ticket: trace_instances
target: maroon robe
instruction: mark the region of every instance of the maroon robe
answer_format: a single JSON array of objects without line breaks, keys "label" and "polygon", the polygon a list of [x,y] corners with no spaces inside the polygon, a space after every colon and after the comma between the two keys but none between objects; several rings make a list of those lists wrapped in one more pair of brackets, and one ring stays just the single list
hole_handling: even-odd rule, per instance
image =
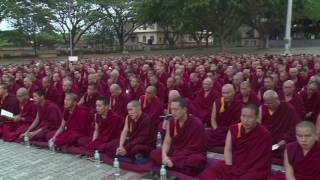
[{"label": "maroon robe", "polygon": [[220,98],[215,101],[216,107],[216,118],[217,126],[219,126],[215,129],[210,129],[206,130],[205,137],[205,143],[207,150],[214,151],[214,148],[225,145],[225,141],[228,130],[230,126],[239,122],[240,118],[242,103],[234,99],[229,105],[225,104],[223,112],[220,112],[221,106],[221,102],[222,102],[221,98]]},{"label": "maroon robe", "polygon": [[151,119],[154,123],[155,127],[157,127],[160,121],[160,117],[163,113],[163,105],[159,98],[156,95],[154,98],[150,99],[146,99],[144,94],[142,97],[141,95],[139,102],[140,100],[140,104],[141,102],[143,112],[147,114]]},{"label": "maroon robe", "polygon": [[61,92],[58,91],[55,87],[56,86],[50,85],[46,90],[45,88],[46,93],[45,91],[46,100],[47,99],[55,103],[59,106],[62,100],[61,99]]},{"label": "maroon robe", "polygon": [[85,93],[83,96],[84,101],[82,105],[83,106],[88,108],[89,110],[89,112],[93,114],[96,110],[96,100],[97,100],[99,95],[96,93],[93,95],[88,95],[88,93]]},{"label": "maroon robe", "polygon": [[[136,154],[142,154],[148,156],[152,149],[154,149],[155,145],[156,131],[155,132],[153,121],[146,114],[142,113],[142,114],[136,123],[132,118],[128,117],[128,132],[124,146],[127,152],[126,157],[133,159]],[[109,157],[114,157],[116,153],[116,150],[119,146],[119,139],[116,139],[106,144],[106,152]]]},{"label": "maroon robe", "polygon": [[[299,116],[301,120],[305,117],[305,112],[306,114],[304,104],[302,99],[300,95],[294,94],[291,100],[287,102],[289,103],[293,106],[296,112]],[[280,95],[281,100],[284,100],[285,102],[285,97],[282,95]]]},{"label": "maroon robe", "polygon": [[55,140],[55,144],[57,147],[61,147],[65,145],[69,146],[73,144],[77,141],[77,139],[83,136],[89,136],[90,130],[91,120],[90,122],[89,110],[88,108],[82,107],[77,105],[71,113],[70,111],[65,109],[64,114],[64,121],[66,121],[66,126],[63,132],[58,135]]},{"label": "maroon robe", "polygon": [[318,113],[320,109],[320,93],[315,93],[309,98],[307,95],[307,91],[306,89],[300,92],[301,99],[302,98],[306,113],[312,112],[311,113],[311,117],[310,117],[307,119],[315,123],[317,118]]},{"label": "maroon robe", "polygon": [[237,101],[243,102],[242,103],[243,105],[250,104],[254,104],[258,106],[260,105],[260,101],[257,96],[256,93],[255,94],[252,90],[251,93],[250,93],[247,101],[245,102],[243,99],[243,95],[242,97],[241,93],[238,93],[236,96]]},{"label": "maroon robe", "polygon": [[127,112],[127,104],[129,100],[128,96],[124,93],[122,93],[118,96],[111,96],[110,99],[110,106],[111,110],[121,117],[122,118],[124,118],[126,116]]},{"label": "maroon robe", "polygon": [[196,93],[196,96],[194,100],[194,105],[196,109],[197,113],[197,117],[198,117],[205,123],[209,123],[211,118],[213,102],[217,98],[219,93],[213,89],[212,89],[208,95],[206,97],[204,90],[201,90]]},{"label": "maroon robe", "polygon": [[201,91],[201,82],[199,81],[195,83],[189,82],[188,87],[189,91],[190,90],[189,94],[190,92],[190,98],[193,99],[196,97],[196,91],[197,93],[200,89]]},{"label": "maroon robe", "polygon": [[[174,165],[170,170],[178,171],[185,174],[192,176],[196,176],[205,168],[206,164],[206,150],[204,146],[204,130],[203,125],[195,116],[189,115],[187,120],[181,128],[178,122],[174,120],[170,120],[170,135],[172,139],[172,144],[171,142],[169,153],[168,151],[168,156],[172,161]],[[162,156],[161,149],[156,149],[151,152],[150,156],[154,164],[158,165],[162,165]]]},{"label": "maroon robe", "polygon": [[262,119],[261,121],[264,126],[271,132],[272,138],[272,143],[275,144],[284,139],[287,143],[291,142],[295,140],[295,128],[296,124],[300,121],[299,116],[295,111],[291,104],[290,104],[286,102],[281,102],[279,106],[275,112],[271,115],[267,107],[268,106],[262,105],[262,109],[261,111],[262,115]]},{"label": "maroon robe", "polygon": [[26,131],[29,126],[30,126],[36,115],[37,111],[37,107],[32,100],[28,100],[25,104],[21,105],[21,109],[20,116],[21,117],[26,119],[23,121],[16,122],[10,121],[4,123],[3,130],[3,140],[6,141],[14,141],[18,140],[19,136]]},{"label": "maroon robe", "polygon": [[38,105],[37,112],[39,119],[39,125],[30,131],[35,131],[41,128],[42,130],[31,139],[31,144],[32,142],[33,141],[40,141],[44,142],[49,140],[52,137],[47,137],[47,135],[50,132],[56,131],[59,127],[61,123],[62,117],[63,119],[62,114],[58,106],[52,102],[46,99],[43,105],[43,106]]},{"label": "maroon robe", "polygon": [[[3,98],[0,98],[0,109],[3,109],[12,113],[15,115],[19,114],[20,112],[20,108],[18,99],[13,95],[9,94]],[[0,117],[0,120],[3,121],[8,120],[4,117]]]},{"label": "maroon robe", "polygon": [[203,180],[208,179],[231,180],[264,180],[271,175],[271,165],[272,151],[271,153],[272,140],[271,135],[267,129],[263,126],[259,124],[249,133],[246,133],[243,127],[240,122],[239,124],[233,125],[230,128],[232,147],[232,165],[227,165],[222,161],[215,161],[211,167],[207,169],[201,174],[199,179]]},{"label": "maroon robe", "polygon": [[[316,180],[320,179],[320,166],[316,164],[318,164],[320,160],[320,144],[316,143],[312,148],[304,157],[303,152],[303,151],[300,145],[296,142],[291,142],[293,143],[289,143],[286,147],[288,156],[288,160],[292,167],[293,167],[294,175],[296,179],[297,180]],[[274,175],[270,180],[286,180],[285,175],[279,172]]]},{"label": "maroon robe", "polygon": [[140,96],[144,95],[145,93],[145,89],[143,85],[141,83],[138,88],[136,90],[134,89],[130,86],[129,85],[129,90],[128,95],[130,98],[130,100],[139,100]]}]

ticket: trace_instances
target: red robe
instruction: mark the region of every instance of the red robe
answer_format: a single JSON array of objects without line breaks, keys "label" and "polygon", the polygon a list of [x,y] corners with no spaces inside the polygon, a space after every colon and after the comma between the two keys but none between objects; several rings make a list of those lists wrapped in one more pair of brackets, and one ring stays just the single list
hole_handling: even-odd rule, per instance
[{"label": "red robe", "polygon": [[110,99],[110,106],[111,110],[121,117],[122,118],[124,118],[126,116],[127,112],[127,105],[129,100],[128,96],[124,93],[123,93],[118,96],[111,96]]},{"label": "red robe", "polygon": [[62,101],[64,101],[61,98],[61,92],[58,91],[55,87],[56,86],[50,85],[46,90],[45,88],[46,93],[45,91],[46,100],[47,99],[55,103],[59,106],[61,102]]},{"label": "red robe", "polygon": [[[306,114],[304,104],[302,99],[299,95],[295,94],[294,94],[291,100],[287,102],[289,103],[293,106],[297,114],[299,115],[300,119],[303,119],[305,116],[305,112]],[[280,95],[281,100],[285,100],[282,94],[281,97]]]},{"label": "red robe", "polygon": [[[204,146],[204,131],[203,124],[197,119],[193,116],[189,115],[187,120],[184,125],[180,127],[178,122],[174,120],[171,120],[169,125],[170,129],[170,134],[172,141],[168,155],[172,161],[174,165],[171,169],[172,170],[181,172],[190,176],[196,176],[205,168],[206,164],[206,150]],[[162,154],[160,149],[156,149],[151,152],[150,156],[154,164],[158,165],[162,165]]]},{"label": "red robe", "polygon": [[128,95],[130,98],[130,100],[139,100],[140,96],[144,95],[145,93],[145,89],[143,85],[141,83],[138,88],[136,89],[138,90],[134,90],[130,85],[129,87],[129,91]]},{"label": "red robe", "polygon": [[154,122],[155,126],[157,127],[160,121],[160,117],[163,113],[163,105],[159,98],[156,95],[154,98],[150,99],[146,99],[144,94],[142,97],[141,95],[139,102],[140,100],[140,104],[141,102],[143,112],[147,114]]},{"label": "red robe", "polygon": [[270,134],[268,130],[262,125],[258,124],[257,127],[250,132],[246,134],[243,126],[239,123],[230,127],[231,138],[232,144],[232,165],[227,165],[222,161],[215,161],[212,166],[204,171],[200,176],[200,180],[214,179],[225,180],[264,180],[271,175],[271,162],[272,154],[271,150],[272,142],[271,144],[272,139]]},{"label": "red robe", "polygon": [[[9,94],[8,95],[4,97],[5,98],[0,97],[0,109],[3,109],[12,113],[15,115],[19,114],[20,113],[20,109],[19,102],[16,97],[16,96]],[[4,117],[0,117],[0,120],[3,121],[8,120]]]},{"label": "red robe", "polygon": [[287,144],[288,143],[291,142],[295,140],[295,128],[296,124],[300,121],[299,116],[295,111],[291,104],[290,104],[286,102],[281,102],[279,106],[275,112],[271,115],[268,109],[265,105],[262,105],[262,124],[271,132],[272,138],[272,143],[275,144],[279,142],[281,140],[285,140]]},{"label": "red robe", "polygon": [[[296,142],[292,142],[286,146],[288,156],[288,160],[292,167],[293,167],[294,175],[296,179],[297,180],[316,180],[320,179],[320,166],[316,164],[318,164],[320,160],[320,144],[316,143],[313,147],[304,157],[303,152],[303,151],[300,145]],[[274,175],[270,180],[286,180],[285,175],[279,172]]]},{"label": "red robe", "polygon": [[[155,145],[156,131],[155,131],[153,122],[144,112],[136,122],[128,116],[128,132],[125,143],[124,144],[124,148],[126,149],[127,153],[126,157],[133,159],[135,154],[143,154],[147,156],[148,156],[152,149],[154,149]],[[109,157],[114,157],[116,152],[116,150],[119,146],[119,139],[117,139],[107,143],[106,148],[106,152]]]},{"label": "red robe", "polygon": [[312,113],[310,118],[307,120],[313,121],[315,124],[317,117],[318,113],[320,109],[320,93],[314,93],[309,99],[307,95],[307,91],[306,89],[300,92],[301,99],[302,98],[306,113],[312,112],[310,113]]},{"label": "red robe", "polygon": [[4,123],[3,130],[3,140],[6,141],[16,141],[22,133],[24,133],[31,124],[35,117],[37,112],[37,107],[32,100],[28,100],[25,104],[21,105],[21,108],[20,117],[26,118],[24,119],[26,120],[17,122],[9,121]]},{"label": "red robe", "polygon": [[222,102],[221,98],[220,98],[215,101],[216,105],[216,121],[218,126],[215,130],[213,129],[208,129],[206,132],[205,142],[207,150],[209,150],[213,151],[215,147],[224,146],[227,133],[230,126],[239,122],[240,118],[242,103],[238,101],[235,98],[228,107],[225,103],[224,108],[222,108]]},{"label": "red robe", "polygon": [[78,106],[76,106],[72,112],[69,111],[65,109],[64,114],[64,119],[66,122],[66,126],[63,132],[58,135],[55,140],[55,144],[57,147],[61,147],[65,145],[69,146],[73,144],[77,141],[77,139],[83,136],[89,136],[91,123],[89,113],[89,109],[84,107]]},{"label": "red robe", "polygon": [[41,128],[42,130],[31,139],[31,144],[32,142],[33,141],[47,141],[52,137],[47,137],[47,134],[49,134],[49,132],[53,132],[53,131],[57,130],[61,123],[62,117],[63,119],[62,114],[58,106],[52,102],[46,99],[43,105],[44,106],[39,106],[38,104],[37,113],[39,117],[39,125],[32,130],[30,131],[34,131],[37,130]]},{"label": "red robe", "polygon": [[88,95],[86,92],[83,96],[84,101],[82,105],[83,106],[88,108],[90,113],[94,114],[92,113],[96,112],[96,100],[97,100],[99,95],[97,93],[93,95]]},{"label": "red robe", "polygon": [[212,108],[214,100],[217,98],[219,93],[213,89],[212,89],[208,95],[206,97],[204,90],[201,90],[196,93],[196,96],[194,100],[194,105],[196,109],[197,113],[197,117],[198,117],[204,122],[209,123],[211,118]]}]

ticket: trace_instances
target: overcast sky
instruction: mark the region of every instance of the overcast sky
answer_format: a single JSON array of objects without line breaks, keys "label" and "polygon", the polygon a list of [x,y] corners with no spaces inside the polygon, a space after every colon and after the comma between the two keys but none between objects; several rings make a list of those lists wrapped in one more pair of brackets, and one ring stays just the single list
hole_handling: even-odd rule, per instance
[{"label": "overcast sky", "polygon": [[1,22],[0,25],[0,30],[8,30],[13,29],[9,26],[11,25],[5,20]]}]

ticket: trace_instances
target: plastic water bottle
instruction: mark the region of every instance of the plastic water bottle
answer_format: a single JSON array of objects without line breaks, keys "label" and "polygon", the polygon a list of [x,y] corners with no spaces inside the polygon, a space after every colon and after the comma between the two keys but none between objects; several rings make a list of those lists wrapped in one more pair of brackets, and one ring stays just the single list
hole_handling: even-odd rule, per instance
[{"label": "plastic water bottle", "polygon": [[27,145],[25,146],[29,148],[30,147],[30,143],[28,135],[26,135],[28,134],[24,135],[24,144]]},{"label": "plastic water bottle", "polygon": [[119,175],[120,177],[120,166],[118,158],[114,158],[113,166],[114,170],[114,176],[118,177]]},{"label": "plastic water bottle", "polygon": [[98,150],[96,150],[94,154],[94,160],[96,164],[97,167],[101,166],[100,165],[100,155]]},{"label": "plastic water bottle", "polygon": [[53,141],[51,140],[49,140],[48,145],[50,151],[52,151],[52,153],[55,153],[55,146]]},{"label": "plastic water bottle", "polygon": [[157,133],[157,137],[156,140],[157,138],[156,143],[156,147],[160,149],[162,146],[162,137],[160,132]]},{"label": "plastic water bottle", "polygon": [[166,165],[162,165],[160,171],[160,180],[167,180],[167,174],[165,166]]}]

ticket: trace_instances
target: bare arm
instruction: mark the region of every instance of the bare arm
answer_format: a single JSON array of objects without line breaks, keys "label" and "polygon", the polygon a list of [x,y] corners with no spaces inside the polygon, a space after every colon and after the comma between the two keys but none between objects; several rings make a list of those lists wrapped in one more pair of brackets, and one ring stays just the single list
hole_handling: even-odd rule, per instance
[{"label": "bare arm", "polygon": [[226,141],[224,151],[225,164],[228,165],[232,165],[232,148],[231,135],[230,130],[229,130],[226,137]]},{"label": "bare arm", "polygon": [[38,112],[36,116],[36,117],[32,123],[27,130],[26,133],[30,132],[30,131],[36,127],[39,123],[39,117]]},{"label": "bare arm", "polygon": [[95,121],[95,129],[93,134],[92,141],[94,141],[98,138],[99,134],[99,126]]},{"label": "bare arm", "polygon": [[213,129],[215,129],[219,126],[217,126],[216,117],[216,103],[214,102],[212,110],[211,119],[211,125]]},{"label": "bare arm", "polygon": [[294,176],[294,172],[293,168],[289,162],[288,157],[287,150],[285,150],[284,155],[284,164],[286,179],[289,180],[296,180]]},{"label": "bare arm", "polygon": [[259,114],[258,121],[261,125],[262,121],[262,106],[260,106],[259,109]]},{"label": "bare arm", "polygon": [[63,119],[59,128],[55,133],[55,134],[52,139],[55,139],[58,135],[64,131],[66,125],[66,121]]},{"label": "bare arm", "polygon": [[84,96],[82,96],[78,103],[78,105],[82,105],[84,102]]},{"label": "bare arm", "polygon": [[171,140],[170,131],[170,123],[168,123],[167,126],[166,133],[163,144],[162,149],[162,156],[164,160],[164,157],[168,157],[168,153],[170,149],[172,138]]},{"label": "bare arm", "polygon": [[128,127],[128,115],[125,120],[125,124],[123,129],[121,133],[119,145],[119,147],[123,148],[125,141],[127,137]]}]

